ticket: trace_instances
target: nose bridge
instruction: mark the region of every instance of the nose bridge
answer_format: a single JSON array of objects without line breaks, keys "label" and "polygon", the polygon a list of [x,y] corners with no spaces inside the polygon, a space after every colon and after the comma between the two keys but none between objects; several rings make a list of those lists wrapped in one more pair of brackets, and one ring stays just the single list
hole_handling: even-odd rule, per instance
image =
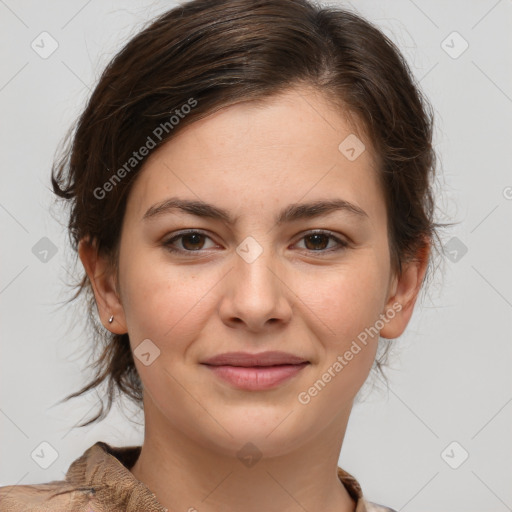
[{"label": "nose bridge", "polygon": [[262,327],[269,319],[274,319],[288,321],[291,309],[287,299],[286,288],[278,274],[279,263],[274,250],[271,246],[271,237],[261,238],[261,242],[249,235],[237,246],[234,265],[229,278],[229,290],[225,297],[222,311],[226,320],[236,318],[242,321],[252,328]]},{"label": "nose bridge", "polygon": [[262,293],[266,295],[265,299],[270,300],[272,295],[274,299],[280,287],[276,280],[275,269],[277,262],[276,254],[274,250],[271,246],[271,237],[260,237],[260,241],[256,240],[253,236],[247,236],[239,245],[236,249],[238,258],[235,264],[235,279],[239,280],[240,287],[246,286],[254,293]]}]

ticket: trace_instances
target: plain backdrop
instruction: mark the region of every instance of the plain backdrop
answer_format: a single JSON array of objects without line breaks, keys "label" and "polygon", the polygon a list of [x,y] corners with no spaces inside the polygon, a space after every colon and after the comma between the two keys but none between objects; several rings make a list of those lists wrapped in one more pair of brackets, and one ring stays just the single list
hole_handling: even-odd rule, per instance
[{"label": "plain backdrop", "polygon": [[[407,331],[394,344],[389,390],[378,386],[354,406],[339,463],[359,480],[368,499],[405,511],[512,511],[512,352],[511,333],[512,321],[512,70],[509,59],[512,52],[512,2],[508,0],[451,1],[401,0],[365,0],[354,2],[328,2],[356,10],[378,25],[400,47],[436,112],[435,146],[439,157],[438,218],[440,222],[459,222],[453,229],[445,231],[442,263],[428,292],[421,297]],[[72,260],[66,232],[51,214],[50,167],[58,145],[80,110],[106,64],[129,38],[151,18],[176,4],[164,1],[0,0],[0,107],[1,174],[0,203],[1,255],[0,279],[1,331],[0,485],[37,483],[64,478],[68,465],[99,439],[118,446],[142,443],[142,417],[128,407],[123,415],[117,408],[100,424],[80,430],[72,426],[91,414],[99,397],[93,393],[59,406],[57,402],[86,382],[87,347],[92,343],[83,333],[82,310],[60,304],[70,295],[65,285]],[[45,469],[30,455],[47,446],[47,442],[56,452],[54,461]],[[139,420],[139,425],[129,422],[127,416]]]}]

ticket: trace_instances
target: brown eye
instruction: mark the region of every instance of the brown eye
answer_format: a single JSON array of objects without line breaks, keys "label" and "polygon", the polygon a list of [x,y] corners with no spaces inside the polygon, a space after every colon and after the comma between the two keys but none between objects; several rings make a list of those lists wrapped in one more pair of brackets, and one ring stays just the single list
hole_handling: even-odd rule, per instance
[{"label": "brown eye", "polygon": [[197,231],[191,231],[176,235],[163,243],[164,246],[171,252],[186,254],[187,253],[198,252],[203,249],[205,249],[205,242],[211,238],[206,235]]},{"label": "brown eye", "polygon": [[191,233],[193,234],[181,235],[182,243],[183,247],[188,250],[194,250],[201,249],[204,242],[204,235],[197,233]]},{"label": "brown eye", "polygon": [[[312,252],[325,253],[329,253],[347,248],[350,245],[345,241],[335,236],[329,232],[313,232],[304,236],[301,240],[304,240],[305,249]],[[330,240],[335,242],[334,246],[329,247]]]},{"label": "brown eye", "polygon": [[324,234],[312,234],[303,238],[306,240],[306,248],[312,250],[321,250],[326,248],[329,242],[330,237]]}]

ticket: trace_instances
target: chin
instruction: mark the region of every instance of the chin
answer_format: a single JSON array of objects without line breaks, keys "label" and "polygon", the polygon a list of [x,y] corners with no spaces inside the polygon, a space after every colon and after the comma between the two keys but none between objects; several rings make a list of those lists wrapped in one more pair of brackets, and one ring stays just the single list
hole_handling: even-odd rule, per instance
[{"label": "chin", "polygon": [[286,407],[279,410],[265,411],[265,408],[256,407],[252,409],[247,408],[242,412],[235,412],[231,415],[223,415],[222,428],[216,429],[217,436],[212,436],[212,432],[208,433],[209,440],[205,443],[208,449],[213,449],[221,454],[243,459],[247,456],[248,460],[264,457],[276,457],[284,455],[299,448],[311,434],[304,421],[300,421],[297,414],[289,413],[294,409]]}]

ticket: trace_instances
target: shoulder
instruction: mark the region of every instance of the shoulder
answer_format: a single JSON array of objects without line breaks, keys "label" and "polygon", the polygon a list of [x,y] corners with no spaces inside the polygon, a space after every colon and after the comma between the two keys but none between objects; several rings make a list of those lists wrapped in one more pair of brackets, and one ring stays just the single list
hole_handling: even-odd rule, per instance
[{"label": "shoulder", "polygon": [[90,489],[82,488],[77,488],[64,481],[51,481],[53,482],[31,485],[12,485],[0,487],[0,512],[89,512],[88,504],[92,503]]},{"label": "shoulder", "polygon": [[355,512],[396,512],[394,509],[369,501],[364,497],[360,484],[354,476],[343,469],[339,467],[337,469],[338,477],[356,503],[356,508]]},{"label": "shoulder", "polygon": [[136,503],[140,500],[151,501],[152,497],[150,491],[134,478],[125,465],[133,464],[140,452],[140,446],[122,447],[114,447],[99,440],[71,463],[64,480],[55,480],[39,484],[23,485],[11,485],[0,487],[0,512],[100,512],[126,510],[125,503]]},{"label": "shoulder", "polygon": [[366,512],[396,512],[395,510],[388,507],[364,500],[364,501],[366,508]]}]

